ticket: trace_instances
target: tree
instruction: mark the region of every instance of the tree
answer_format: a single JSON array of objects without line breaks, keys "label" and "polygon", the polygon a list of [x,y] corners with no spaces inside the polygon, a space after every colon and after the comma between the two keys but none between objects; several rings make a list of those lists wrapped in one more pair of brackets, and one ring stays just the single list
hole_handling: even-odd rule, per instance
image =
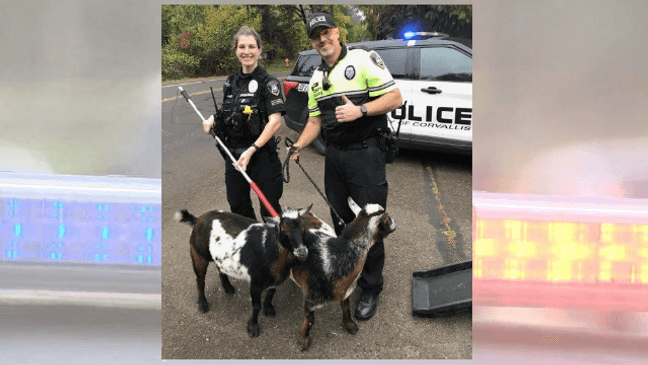
[{"label": "tree", "polygon": [[161,11],[162,31],[162,39],[163,45],[169,42],[173,36],[177,36],[186,31],[194,32],[197,24],[204,22],[204,6],[200,5],[162,5]]},{"label": "tree", "polygon": [[425,31],[435,31],[463,38],[472,38],[472,5],[365,5],[359,7],[367,16],[368,27],[376,39],[401,38],[406,30]]},{"label": "tree", "polygon": [[420,31],[437,31],[463,37],[472,38],[472,5],[339,5],[322,5],[162,5],[162,70],[164,78],[194,76],[203,76],[232,73],[239,66],[232,48],[232,37],[241,25],[249,25],[260,33],[263,43],[264,53],[270,61],[296,58],[298,52],[312,48],[306,33],[307,17],[316,12],[325,12],[331,15],[340,31],[340,41],[347,43],[400,37],[407,27]]},{"label": "tree", "polygon": [[228,74],[236,70],[239,66],[233,47],[233,38],[235,34],[242,25],[247,25],[259,32],[261,28],[261,16],[255,8],[235,5],[222,5],[217,7],[205,6],[204,11],[205,21],[198,25],[191,53],[197,55],[200,60],[200,65],[197,71],[199,76],[206,76],[216,74]]}]

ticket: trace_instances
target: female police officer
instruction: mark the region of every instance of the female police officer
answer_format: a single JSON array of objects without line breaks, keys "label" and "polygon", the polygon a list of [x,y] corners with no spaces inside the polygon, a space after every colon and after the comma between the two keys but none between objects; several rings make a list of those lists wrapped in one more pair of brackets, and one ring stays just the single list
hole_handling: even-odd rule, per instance
[{"label": "female police officer", "polygon": [[[223,104],[218,115],[212,115],[203,126],[207,134],[213,128],[232,153],[241,167],[259,187],[275,210],[281,212],[279,201],[283,192],[283,182],[281,174],[281,163],[278,156],[274,135],[280,127],[281,117],[285,112],[284,103],[277,78],[267,73],[257,61],[262,51],[262,44],[258,33],[248,26],[242,26],[234,37],[233,46],[237,57],[241,64],[239,71],[229,76],[225,83]],[[242,174],[237,171],[234,165],[226,162],[225,180],[229,205],[232,212],[256,219],[250,196],[250,187]],[[262,217],[271,216],[264,206],[260,204]]]}]

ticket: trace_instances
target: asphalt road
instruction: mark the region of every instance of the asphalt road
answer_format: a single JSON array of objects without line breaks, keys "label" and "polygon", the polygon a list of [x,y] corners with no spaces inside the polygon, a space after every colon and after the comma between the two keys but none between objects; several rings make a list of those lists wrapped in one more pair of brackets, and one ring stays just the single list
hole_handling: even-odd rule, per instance
[{"label": "asphalt road", "polygon": [[[343,330],[339,305],[331,303],[315,312],[315,324],[311,332],[312,343],[309,352],[300,352],[297,345],[298,329],[303,320],[302,293],[298,286],[289,280],[278,287],[274,300],[277,315],[273,319],[260,315],[261,336],[250,340],[245,329],[251,310],[248,283],[232,279],[237,291],[233,296],[226,295],[220,286],[216,271],[212,266],[207,275],[206,296],[211,306],[209,312],[202,314],[198,311],[195,279],[189,254],[190,227],[173,221],[174,212],[185,207],[196,216],[212,209],[229,209],[225,195],[223,160],[218,153],[211,138],[203,133],[198,116],[188,103],[178,94],[176,86],[162,85],[162,359],[302,359],[470,359],[472,355],[472,317],[470,313],[440,318],[418,318],[411,315],[411,293],[412,271],[431,268],[472,258],[471,209],[472,171],[471,157],[403,150],[396,162],[387,166],[389,187],[388,210],[399,227],[386,241],[385,283],[376,315],[368,322],[357,322],[361,330],[354,336]],[[313,212],[330,224],[331,220],[326,204],[299,168],[292,164],[291,182],[285,185],[282,206],[300,208],[314,202]],[[214,109],[209,86],[213,87],[217,100],[222,100],[222,78],[182,86],[190,93],[198,109],[207,117]],[[312,146],[300,154],[301,164],[323,190],[323,158]],[[295,140],[299,134],[282,125],[277,135]],[[351,296],[352,308],[360,295],[357,291]],[[280,160],[287,156],[283,147],[279,152]]]}]

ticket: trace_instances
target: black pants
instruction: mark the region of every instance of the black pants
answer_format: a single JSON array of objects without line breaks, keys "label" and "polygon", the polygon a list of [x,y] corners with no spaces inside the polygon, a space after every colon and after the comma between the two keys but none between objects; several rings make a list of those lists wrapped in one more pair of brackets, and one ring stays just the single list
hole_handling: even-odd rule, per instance
[{"label": "black pants", "polygon": [[[328,199],[335,210],[347,224],[356,217],[348,205],[347,197],[350,197],[361,207],[369,203],[379,204],[386,209],[388,189],[385,166],[385,153],[375,146],[370,146],[364,149],[346,151],[337,149],[331,145],[326,149],[325,164],[325,188]],[[365,293],[378,295],[383,287],[384,245],[382,239],[373,245],[368,254],[361,276],[358,281],[358,285]],[[332,212],[335,231],[339,236],[343,227],[338,224]]]},{"label": "black pants", "polygon": [[[281,214],[281,208],[279,201],[283,193],[283,181],[281,173],[281,164],[276,149],[272,149],[267,146],[265,146],[254,153],[246,170],[248,175],[266,197],[277,213]],[[250,195],[251,187],[242,174],[236,170],[228,158],[225,162],[225,178],[227,197],[231,212],[239,214],[257,220],[253,207]],[[261,208],[261,217],[267,217],[271,216],[261,201],[259,200]],[[238,158],[237,153],[234,157]]]}]

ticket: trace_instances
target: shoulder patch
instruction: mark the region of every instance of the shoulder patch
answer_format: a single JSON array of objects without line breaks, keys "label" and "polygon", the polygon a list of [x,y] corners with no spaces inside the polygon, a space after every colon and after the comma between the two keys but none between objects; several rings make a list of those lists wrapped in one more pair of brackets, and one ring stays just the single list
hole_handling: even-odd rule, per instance
[{"label": "shoulder patch", "polygon": [[355,76],[355,68],[351,65],[349,65],[345,70],[345,76],[348,80],[352,80]]},{"label": "shoulder patch", "polygon": [[375,51],[371,51],[370,53],[370,57],[373,63],[375,64],[382,69],[385,69],[385,66],[383,61],[379,55]]},{"label": "shoulder patch", "polygon": [[267,87],[270,93],[276,96],[279,96],[280,92],[279,86],[277,80],[273,80],[269,82],[268,81]]}]

